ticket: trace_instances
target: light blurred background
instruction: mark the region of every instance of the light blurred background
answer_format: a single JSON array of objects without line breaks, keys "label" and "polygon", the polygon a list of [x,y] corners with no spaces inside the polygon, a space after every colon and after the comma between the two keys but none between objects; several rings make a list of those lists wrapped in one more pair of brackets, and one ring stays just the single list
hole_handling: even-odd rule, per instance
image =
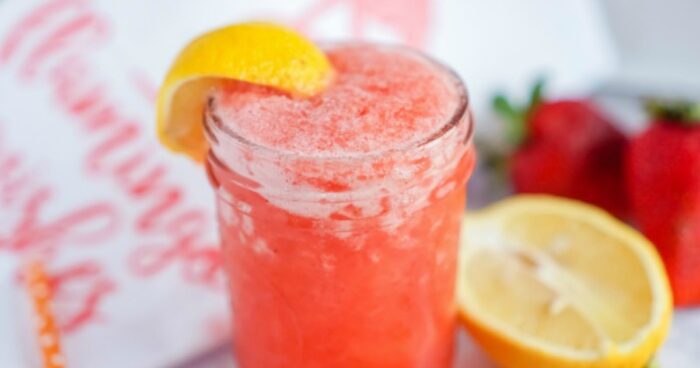
[{"label": "light blurred background", "polygon": [[[547,75],[550,97],[593,97],[619,120],[624,131],[637,132],[645,121],[639,110],[639,97],[658,96],[700,98],[699,2],[695,0],[487,0],[163,0],[0,0],[0,248],[0,366],[29,368],[33,363],[26,307],[15,276],[22,256],[35,251],[51,251],[50,270],[65,275],[66,287],[58,297],[58,312],[76,321],[63,336],[70,367],[229,367],[225,298],[216,278],[207,271],[217,266],[205,256],[216,249],[211,195],[201,168],[187,160],[164,153],[153,138],[153,105],[156,86],[176,53],[189,39],[210,28],[241,20],[262,19],[284,22],[319,40],[367,39],[403,43],[425,50],[458,71],[468,85],[479,138],[497,142],[502,128],[489,107],[493,94],[502,91],[521,99],[537,76]],[[693,368],[700,359],[700,311],[680,311],[670,339],[660,356],[664,368]],[[171,204],[170,216],[191,212],[205,214],[197,229],[198,243],[183,246],[167,234],[150,231],[138,222],[161,201]],[[137,175],[157,174],[165,194],[176,192],[176,199],[142,198],[130,191],[130,178],[94,160],[95,155],[109,153],[111,161],[140,157],[150,165]],[[115,122],[109,133],[96,133],[80,111],[91,99],[99,99]],[[489,179],[476,177],[470,200],[478,207],[505,193],[485,185]],[[465,339],[462,366],[489,367]],[[132,263],[154,261],[146,272]],[[55,224],[72,226],[67,231],[56,231]]]}]

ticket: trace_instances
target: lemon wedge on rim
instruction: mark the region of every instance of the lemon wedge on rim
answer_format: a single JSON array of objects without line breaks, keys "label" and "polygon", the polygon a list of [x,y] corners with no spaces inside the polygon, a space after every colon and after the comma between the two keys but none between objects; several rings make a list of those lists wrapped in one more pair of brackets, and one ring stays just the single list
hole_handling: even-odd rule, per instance
[{"label": "lemon wedge on rim", "polygon": [[207,149],[202,120],[206,96],[215,88],[228,80],[242,81],[276,88],[297,96],[308,96],[318,93],[326,87],[332,77],[332,68],[324,53],[308,39],[285,27],[268,23],[242,23],[213,30],[194,39],[179,53],[160,87],[157,98],[157,135],[162,144],[173,151],[183,153],[198,161],[202,161]]},{"label": "lemon wedge on rim", "polygon": [[640,368],[646,364],[667,335],[672,313],[672,299],[668,282],[662,263],[652,244],[636,231],[601,210],[583,203],[546,196],[517,196],[465,217],[459,265],[457,295],[461,318],[475,340],[497,364],[505,368],[567,368],[571,367],[602,368]]}]

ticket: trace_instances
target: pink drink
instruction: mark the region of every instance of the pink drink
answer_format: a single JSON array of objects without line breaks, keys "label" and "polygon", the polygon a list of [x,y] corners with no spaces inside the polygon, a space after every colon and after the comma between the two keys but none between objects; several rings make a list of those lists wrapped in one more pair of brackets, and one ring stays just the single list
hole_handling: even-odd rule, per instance
[{"label": "pink drink", "polygon": [[240,368],[311,367],[420,367],[433,368],[449,366],[456,312],[453,295],[459,228],[465,203],[465,184],[475,162],[471,141],[472,124],[462,83],[447,69],[412,51],[389,47],[357,44],[337,46],[327,52],[337,74],[334,83],[320,95],[309,99],[294,98],[268,88],[234,83],[213,94],[208,105],[206,127],[211,148],[207,167],[216,190],[220,228],[234,320],[234,348]]}]

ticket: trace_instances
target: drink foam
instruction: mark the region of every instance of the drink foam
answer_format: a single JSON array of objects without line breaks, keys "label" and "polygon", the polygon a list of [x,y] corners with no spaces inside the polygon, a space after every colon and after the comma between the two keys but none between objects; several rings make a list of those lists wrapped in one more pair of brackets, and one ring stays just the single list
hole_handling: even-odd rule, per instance
[{"label": "drink foam", "polygon": [[407,50],[359,44],[336,47],[326,53],[336,72],[334,81],[322,94],[309,98],[297,98],[270,88],[238,82],[229,83],[216,96],[218,114],[230,130],[252,143],[281,151],[328,156],[334,156],[381,151],[406,146],[428,137],[448,121],[459,102],[457,86],[452,77],[423,58]]},{"label": "drink foam", "polygon": [[460,81],[446,69],[418,54],[405,49],[363,44],[337,46],[327,52],[336,73],[334,82],[320,95],[305,99],[292,96],[270,88],[238,82],[229,83],[213,93],[207,112],[207,126],[211,164],[233,174],[216,180],[228,181],[219,188],[220,193],[240,187],[253,191],[275,206],[291,213],[311,218],[334,220],[326,223],[339,232],[361,228],[366,221],[376,227],[378,217],[382,227],[390,227],[413,212],[441,198],[466,180],[458,174],[468,172],[465,166],[473,162],[473,157],[465,159],[470,149],[471,117],[466,111],[466,97]]}]

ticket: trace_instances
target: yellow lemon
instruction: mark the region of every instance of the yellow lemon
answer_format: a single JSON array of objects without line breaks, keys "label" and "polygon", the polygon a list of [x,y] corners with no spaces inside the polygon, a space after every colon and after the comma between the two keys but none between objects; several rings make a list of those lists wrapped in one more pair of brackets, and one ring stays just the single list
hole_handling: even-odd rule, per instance
[{"label": "yellow lemon", "polygon": [[329,83],[332,73],[332,68],[324,53],[306,38],[282,26],[265,23],[243,23],[214,30],[198,37],[189,43],[176,58],[159,90],[157,102],[157,133],[162,144],[174,151],[184,153],[199,161],[204,158],[207,148],[203,127],[203,111],[207,96],[213,88],[228,80],[235,80],[273,87],[298,96],[312,95],[319,92]]},{"label": "yellow lemon", "polygon": [[651,243],[636,231],[595,207],[578,202],[546,196],[517,196],[466,217],[462,235],[457,296],[462,320],[475,340],[497,364],[504,368],[642,368],[667,336],[672,312],[672,300],[669,285],[660,259]]}]

